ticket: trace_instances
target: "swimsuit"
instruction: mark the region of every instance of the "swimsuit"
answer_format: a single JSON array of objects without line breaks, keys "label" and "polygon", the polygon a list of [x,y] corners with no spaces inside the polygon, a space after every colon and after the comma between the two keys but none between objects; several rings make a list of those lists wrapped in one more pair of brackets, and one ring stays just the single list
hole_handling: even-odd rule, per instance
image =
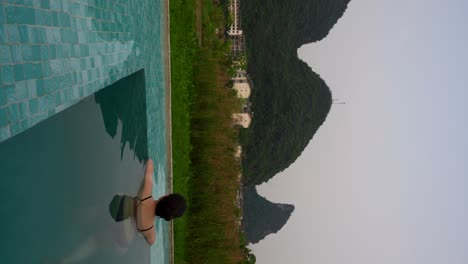
[{"label": "swimsuit", "polygon": [[133,214],[134,198],[130,196],[124,195],[115,195],[109,205],[109,211],[113,219],[117,222],[123,221],[124,220],[132,216]]},{"label": "swimsuit", "polygon": [[[146,197],[142,199],[138,198],[140,197],[136,197],[134,198],[139,200],[139,204],[138,202],[136,206],[137,207],[144,201],[150,198],[152,198],[151,194],[150,196]],[[137,230],[140,232],[144,232],[149,230],[153,228],[154,227],[154,223],[148,228],[144,229],[140,229],[138,228],[138,224],[136,224]]]},{"label": "swimsuit", "polygon": [[[125,195],[115,195],[112,200],[109,206],[109,210],[112,217],[116,222],[122,221],[134,215],[133,205],[136,198],[137,202],[135,209],[144,201],[153,197],[151,195],[142,199],[138,197],[133,197]],[[139,232],[144,232],[149,230],[153,228],[154,224],[148,228],[144,229],[139,229],[137,224],[136,227]]]}]

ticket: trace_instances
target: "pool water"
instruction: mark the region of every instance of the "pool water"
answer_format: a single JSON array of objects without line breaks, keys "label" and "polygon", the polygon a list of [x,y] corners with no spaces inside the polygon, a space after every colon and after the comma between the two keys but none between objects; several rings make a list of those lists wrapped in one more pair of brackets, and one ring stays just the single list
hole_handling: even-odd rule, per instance
[{"label": "pool water", "polygon": [[[110,215],[108,206],[115,194],[123,194],[135,196],[143,178],[144,164],[148,157],[146,90],[144,70],[141,70],[92,95],[85,98],[78,103],[14,137],[0,143],[0,173],[3,181],[0,186],[1,216],[0,232],[2,236],[0,243],[0,256],[3,263],[167,263],[167,233],[167,224],[162,220],[156,220],[157,241],[154,247],[150,248],[136,230],[132,218],[116,224]],[[154,196],[160,196],[166,192],[165,180],[165,160],[155,159],[155,167]]]}]

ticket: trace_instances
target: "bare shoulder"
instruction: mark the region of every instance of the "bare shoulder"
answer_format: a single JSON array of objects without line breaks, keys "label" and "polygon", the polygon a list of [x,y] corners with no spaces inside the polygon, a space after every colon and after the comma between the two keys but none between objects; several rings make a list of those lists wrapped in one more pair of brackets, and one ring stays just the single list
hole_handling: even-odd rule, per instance
[{"label": "bare shoulder", "polygon": [[151,228],[153,229],[144,232],[144,236],[146,241],[149,245],[151,245],[155,243],[156,237],[155,227]]},{"label": "bare shoulder", "polygon": [[154,168],[154,164],[152,160],[150,159],[149,158],[145,171],[144,180],[142,193],[142,197],[146,197],[151,195],[152,193],[153,178]]}]

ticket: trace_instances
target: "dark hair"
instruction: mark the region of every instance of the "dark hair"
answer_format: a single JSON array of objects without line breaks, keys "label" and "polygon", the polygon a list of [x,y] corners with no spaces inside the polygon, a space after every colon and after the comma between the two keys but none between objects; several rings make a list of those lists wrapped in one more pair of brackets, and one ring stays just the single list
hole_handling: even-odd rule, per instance
[{"label": "dark hair", "polygon": [[182,216],[186,209],[186,202],[185,198],[181,195],[176,193],[162,197],[159,201],[156,207],[155,215],[160,217],[168,221],[174,218]]}]

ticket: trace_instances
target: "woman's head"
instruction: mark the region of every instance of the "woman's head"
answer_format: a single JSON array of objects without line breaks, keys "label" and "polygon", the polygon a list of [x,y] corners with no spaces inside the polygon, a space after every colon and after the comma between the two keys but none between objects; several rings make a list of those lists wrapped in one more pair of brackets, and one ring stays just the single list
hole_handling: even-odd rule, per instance
[{"label": "woman's head", "polygon": [[157,205],[155,214],[160,217],[166,220],[167,221],[169,221],[177,217],[178,217],[182,216],[186,209],[186,203],[185,199],[182,195],[178,194],[174,193],[176,194],[171,194],[163,197],[159,200]]}]

